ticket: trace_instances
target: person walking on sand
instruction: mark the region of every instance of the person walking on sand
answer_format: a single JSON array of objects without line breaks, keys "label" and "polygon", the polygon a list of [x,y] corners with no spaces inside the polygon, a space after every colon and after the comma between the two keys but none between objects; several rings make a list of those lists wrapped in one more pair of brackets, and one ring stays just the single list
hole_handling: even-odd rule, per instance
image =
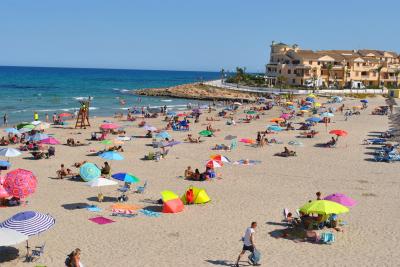
[{"label": "person walking on sand", "polygon": [[[255,230],[257,226],[257,224],[256,222],[252,222],[250,227],[249,227],[246,229],[244,237],[242,238],[243,242],[243,247],[241,252],[238,257],[236,262],[235,267],[237,267],[239,266],[239,262],[241,258],[245,253],[246,251],[250,251],[253,254],[256,249],[256,247],[254,242],[254,238]],[[254,263],[253,264],[254,266],[258,266],[260,264]]]},{"label": "person walking on sand", "polygon": [[4,126],[7,126],[8,124],[8,116],[6,112],[3,117],[3,122]]}]

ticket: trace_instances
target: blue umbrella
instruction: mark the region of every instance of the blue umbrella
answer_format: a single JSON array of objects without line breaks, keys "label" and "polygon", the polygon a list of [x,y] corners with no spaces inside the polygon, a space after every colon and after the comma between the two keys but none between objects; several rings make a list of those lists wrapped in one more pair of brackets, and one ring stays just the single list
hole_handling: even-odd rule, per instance
[{"label": "blue umbrella", "polygon": [[86,163],[81,166],[79,171],[80,173],[81,178],[86,182],[90,181],[99,177],[100,177],[101,173],[100,169],[94,164],[92,163]]},{"label": "blue umbrella", "polygon": [[321,117],[334,117],[334,114],[327,112],[325,112],[321,114]]},{"label": "blue umbrella", "polygon": [[164,139],[168,138],[169,139],[171,138],[170,134],[164,131],[162,132],[161,132],[157,134],[156,133],[156,138],[160,138]]},{"label": "blue umbrella", "polygon": [[316,117],[312,117],[305,120],[309,122],[317,123],[321,121],[321,118]]},{"label": "blue umbrella", "polygon": [[362,103],[368,103],[368,100],[367,99],[363,99],[359,101]]},{"label": "blue umbrella", "polygon": [[7,161],[0,161],[0,167],[10,167],[11,165],[11,163]]},{"label": "blue umbrella", "polygon": [[46,134],[36,133],[35,135],[31,136],[30,136],[27,138],[31,141],[41,141],[41,140],[49,138],[50,137]]},{"label": "blue umbrella", "polygon": [[272,131],[276,131],[278,132],[283,130],[280,126],[276,125],[270,125],[266,127],[268,128],[267,129]]},{"label": "blue umbrella", "polygon": [[292,105],[289,105],[288,108],[290,109],[294,109],[296,108]]},{"label": "blue umbrella", "polygon": [[10,218],[0,224],[0,227],[5,228],[12,229],[24,234],[30,236],[36,235],[47,230],[52,227],[55,223],[55,219],[49,215],[38,212],[32,211],[21,212],[16,214]]},{"label": "blue umbrella", "polygon": [[310,109],[310,106],[303,106],[299,109],[302,110],[306,110]]},{"label": "blue umbrella", "polygon": [[306,101],[311,102],[315,102],[315,99],[311,97],[307,97],[306,100]]},{"label": "blue umbrella", "polygon": [[184,121],[180,121],[179,125],[180,123],[180,126],[186,127],[184,126],[188,126],[188,124],[186,120],[182,120]]},{"label": "blue umbrella", "polygon": [[112,174],[112,178],[114,178],[114,179],[129,183],[136,183],[140,181],[137,177],[129,173],[117,173],[113,175]]},{"label": "blue umbrella", "polygon": [[176,114],[176,112],[172,111],[167,112],[167,115],[170,116],[175,116]]},{"label": "blue umbrella", "polygon": [[106,152],[105,152],[99,155],[99,157],[104,158],[102,159],[113,160],[122,160],[125,158],[118,153],[113,151],[108,151]]},{"label": "blue umbrella", "polygon": [[17,135],[21,133],[15,128],[7,128],[3,130],[5,131],[4,132],[8,133],[17,134]]}]

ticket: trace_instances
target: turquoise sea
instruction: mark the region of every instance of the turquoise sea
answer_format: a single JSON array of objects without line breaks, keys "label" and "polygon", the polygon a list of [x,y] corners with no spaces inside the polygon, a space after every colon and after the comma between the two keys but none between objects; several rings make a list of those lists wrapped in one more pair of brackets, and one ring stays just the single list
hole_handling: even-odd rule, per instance
[{"label": "turquoise sea", "polygon": [[[127,93],[128,90],[147,88],[172,86],[192,82],[216,79],[220,76],[218,72],[171,71],[143,70],[101,69],[66,68],[22,67],[0,67],[0,115],[8,114],[10,124],[21,121],[31,121],[36,110],[42,120],[46,113],[50,116],[55,112],[72,112],[79,107],[78,99],[89,96],[93,98],[91,106],[91,115],[102,116],[109,115],[123,111],[133,106],[139,107],[144,106],[157,107],[166,105],[172,109],[179,110],[185,107],[190,100],[149,97],[139,97]],[[126,101],[126,105],[122,106],[119,101],[120,97]]]}]

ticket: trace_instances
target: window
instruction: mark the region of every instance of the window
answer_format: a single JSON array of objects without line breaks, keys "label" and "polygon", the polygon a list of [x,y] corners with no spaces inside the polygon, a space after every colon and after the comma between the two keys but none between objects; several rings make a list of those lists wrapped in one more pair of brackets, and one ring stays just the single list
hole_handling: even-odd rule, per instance
[{"label": "window", "polygon": [[310,59],[309,64],[309,65],[313,65],[311,64],[313,63]]},{"label": "window", "polygon": [[292,83],[295,84],[296,82],[296,80],[294,79],[292,79]]},{"label": "window", "polygon": [[288,70],[288,74],[291,74],[291,70],[289,68]]}]

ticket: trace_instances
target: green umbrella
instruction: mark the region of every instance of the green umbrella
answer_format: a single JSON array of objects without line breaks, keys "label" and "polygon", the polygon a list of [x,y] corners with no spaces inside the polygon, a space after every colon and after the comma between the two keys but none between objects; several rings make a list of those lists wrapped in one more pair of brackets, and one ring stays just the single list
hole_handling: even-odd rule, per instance
[{"label": "green umbrella", "polygon": [[100,142],[102,144],[107,145],[111,145],[114,143],[110,140],[104,140]]},{"label": "green umbrella", "polygon": [[23,122],[17,125],[17,129],[26,128],[33,129],[35,126],[27,122]]},{"label": "green umbrella", "polygon": [[248,114],[255,114],[258,112],[251,110],[246,112]]},{"label": "green umbrella", "polygon": [[212,132],[207,130],[202,130],[204,131],[200,131],[199,134],[199,135],[204,136],[211,136],[213,133]]},{"label": "green umbrella", "polygon": [[332,201],[326,200],[314,200],[302,206],[300,209],[301,212],[308,214],[314,213],[319,214],[339,214],[349,212],[348,208],[338,203]]}]

